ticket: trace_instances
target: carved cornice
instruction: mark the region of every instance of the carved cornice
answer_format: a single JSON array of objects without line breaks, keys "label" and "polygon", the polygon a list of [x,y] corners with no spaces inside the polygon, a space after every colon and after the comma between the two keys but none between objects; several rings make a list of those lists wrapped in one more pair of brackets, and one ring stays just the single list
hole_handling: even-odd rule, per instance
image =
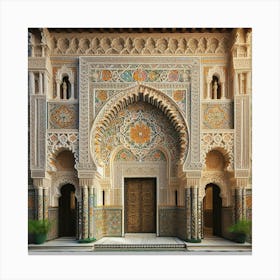
[{"label": "carved cornice", "polygon": [[233,58],[233,65],[234,69],[239,70],[251,70],[252,68],[252,59],[250,58]]},{"label": "carved cornice", "polygon": [[230,34],[228,33],[191,33],[175,34],[169,33],[164,35],[160,33],[146,34],[119,34],[113,33],[109,34],[95,33],[52,33],[52,44],[51,53],[53,56],[62,55],[66,55],[70,56],[75,55],[98,55],[102,54],[121,55],[126,55],[130,54],[135,55],[183,55],[187,56],[200,55],[208,55],[223,56],[227,54]]}]

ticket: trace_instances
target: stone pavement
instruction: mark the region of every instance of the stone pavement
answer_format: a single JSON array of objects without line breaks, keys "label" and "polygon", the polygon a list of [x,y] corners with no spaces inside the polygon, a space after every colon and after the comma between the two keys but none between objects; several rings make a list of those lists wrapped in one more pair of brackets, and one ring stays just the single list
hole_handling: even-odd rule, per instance
[{"label": "stone pavement", "polygon": [[191,243],[183,241],[176,237],[158,237],[154,234],[126,234],[125,237],[104,237],[95,242],[82,244],[78,243],[74,238],[68,237],[58,238],[39,245],[33,244],[28,245],[29,254],[50,253],[80,253],[89,253],[94,254],[102,252],[108,252],[106,253],[115,252],[121,253],[132,252],[155,252],[159,253],[166,252],[184,252],[185,254],[192,253],[236,253],[240,252],[244,253],[251,254],[252,250],[252,246],[248,243],[240,244],[218,237],[210,236],[203,239],[201,243]]}]

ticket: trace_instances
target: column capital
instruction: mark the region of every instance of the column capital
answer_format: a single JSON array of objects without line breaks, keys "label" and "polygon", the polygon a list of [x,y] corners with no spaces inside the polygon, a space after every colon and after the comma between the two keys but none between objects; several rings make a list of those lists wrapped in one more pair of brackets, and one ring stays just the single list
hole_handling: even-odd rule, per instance
[{"label": "column capital", "polygon": [[42,188],[43,189],[49,189],[51,185],[51,181],[50,178],[33,178],[33,184],[36,189]]}]

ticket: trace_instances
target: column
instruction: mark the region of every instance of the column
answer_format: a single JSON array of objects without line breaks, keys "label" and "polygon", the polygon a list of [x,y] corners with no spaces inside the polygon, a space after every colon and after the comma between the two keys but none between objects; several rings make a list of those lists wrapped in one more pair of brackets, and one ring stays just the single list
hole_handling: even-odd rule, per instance
[{"label": "column", "polygon": [[242,190],[242,219],[246,219],[247,217],[247,213],[246,208],[247,210],[246,203],[246,190],[244,187]]},{"label": "column", "polygon": [[74,82],[72,82],[71,85],[71,92],[70,99],[73,100],[74,100]]},{"label": "column", "polygon": [[198,226],[197,224],[198,235],[197,235],[200,240],[202,237],[202,218],[201,220],[202,216],[201,218],[202,208],[201,201],[199,197],[199,195],[197,195],[197,213],[198,217],[197,220]]},{"label": "column", "polygon": [[94,190],[93,186],[90,186],[89,189],[89,237],[92,238],[94,237],[93,228],[93,215],[94,199]]},{"label": "column", "polygon": [[37,190],[37,216],[38,220],[43,220],[44,214],[43,215],[44,210],[43,203],[43,189],[42,187],[38,187]]},{"label": "column", "polygon": [[235,95],[239,95],[239,76],[237,72],[235,71],[234,81],[235,89],[234,93]]},{"label": "column", "polygon": [[44,220],[48,219],[48,208],[49,204],[48,199],[48,188],[43,188],[43,218]]},{"label": "column", "polygon": [[81,238],[82,240],[82,217],[83,219],[82,214],[82,202],[78,200],[77,201],[77,230],[76,239],[80,240]]},{"label": "column", "polygon": [[242,219],[242,189],[240,188],[236,189],[235,190],[235,202],[236,200],[235,209],[235,220],[237,221]]},{"label": "column", "polygon": [[47,95],[48,93],[48,79],[46,71],[44,74],[44,94]]},{"label": "column", "polygon": [[60,99],[60,81],[58,80],[56,80],[56,99]]},{"label": "column", "polygon": [[34,95],[35,93],[35,79],[34,74],[33,72],[29,72],[29,85],[30,95]]},{"label": "column", "polygon": [[210,99],[211,99],[211,80],[210,83],[208,80],[207,82],[207,97],[205,98]]},{"label": "column", "polygon": [[88,238],[88,210],[89,206],[88,201],[88,188],[87,186],[83,186],[82,189],[82,202],[83,206],[82,213],[82,237],[83,239]]},{"label": "column", "polygon": [[39,93],[40,95],[43,94],[43,76],[42,72],[39,72]]},{"label": "column", "polygon": [[192,190],[192,194],[191,198],[192,202],[192,228],[191,232],[192,232],[191,236],[193,239],[197,239],[198,237],[198,210],[197,212],[198,206],[198,188],[196,187],[194,187],[190,190]]},{"label": "column", "polygon": [[225,83],[223,82],[221,82],[221,99],[225,99]]},{"label": "column", "polygon": [[251,72],[247,72],[246,75],[246,94],[251,94]]},{"label": "column", "polygon": [[185,191],[185,197],[186,203],[185,201],[186,213],[186,237],[187,239],[191,239],[191,195],[190,188],[187,188]]},{"label": "column", "polygon": [[203,196],[200,201],[200,205],[201,217],[201,237],[203,240],[204,236],[204,213],[203,209],[204,211],[203,206]]}]

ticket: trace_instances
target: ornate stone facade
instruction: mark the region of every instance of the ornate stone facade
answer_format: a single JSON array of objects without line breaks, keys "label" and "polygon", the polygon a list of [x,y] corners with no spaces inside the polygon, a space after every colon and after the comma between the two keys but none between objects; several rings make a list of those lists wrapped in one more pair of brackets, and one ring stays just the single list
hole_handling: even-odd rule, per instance
[{"label": "ornate stone facade", "polygon": [[[30,175],[33,180],[34,189],[30,185],[29,214],[42,220],[49,216],[56,224],[49,238],[59,237],[59,211],[63,211],[58,199],[66,199],[60,189],[68,184],[74,185],[74,195],[68,192],[75,214],[76,224],[75,231],[77,239],[96,238],[125,235],[125,178],[155,178],[156,234],[164,236],[174,235],[186,240],[204,238],[204,202],[207,186],[215,185],[218,189],[223,219],[221,223],[222,235],[227,237],[226,226],[236,220],[252,216],[251,193],[251,48],[251,29],[226,29],[205,32],[201,29],[180,32],[142,32],[135,30],[131,32],[108,32],[96,29],[70,30],[46,28],[29,30],[29,60],[30,130]],[[66,160],[67,170],[57,169],[58,160]]]}]

